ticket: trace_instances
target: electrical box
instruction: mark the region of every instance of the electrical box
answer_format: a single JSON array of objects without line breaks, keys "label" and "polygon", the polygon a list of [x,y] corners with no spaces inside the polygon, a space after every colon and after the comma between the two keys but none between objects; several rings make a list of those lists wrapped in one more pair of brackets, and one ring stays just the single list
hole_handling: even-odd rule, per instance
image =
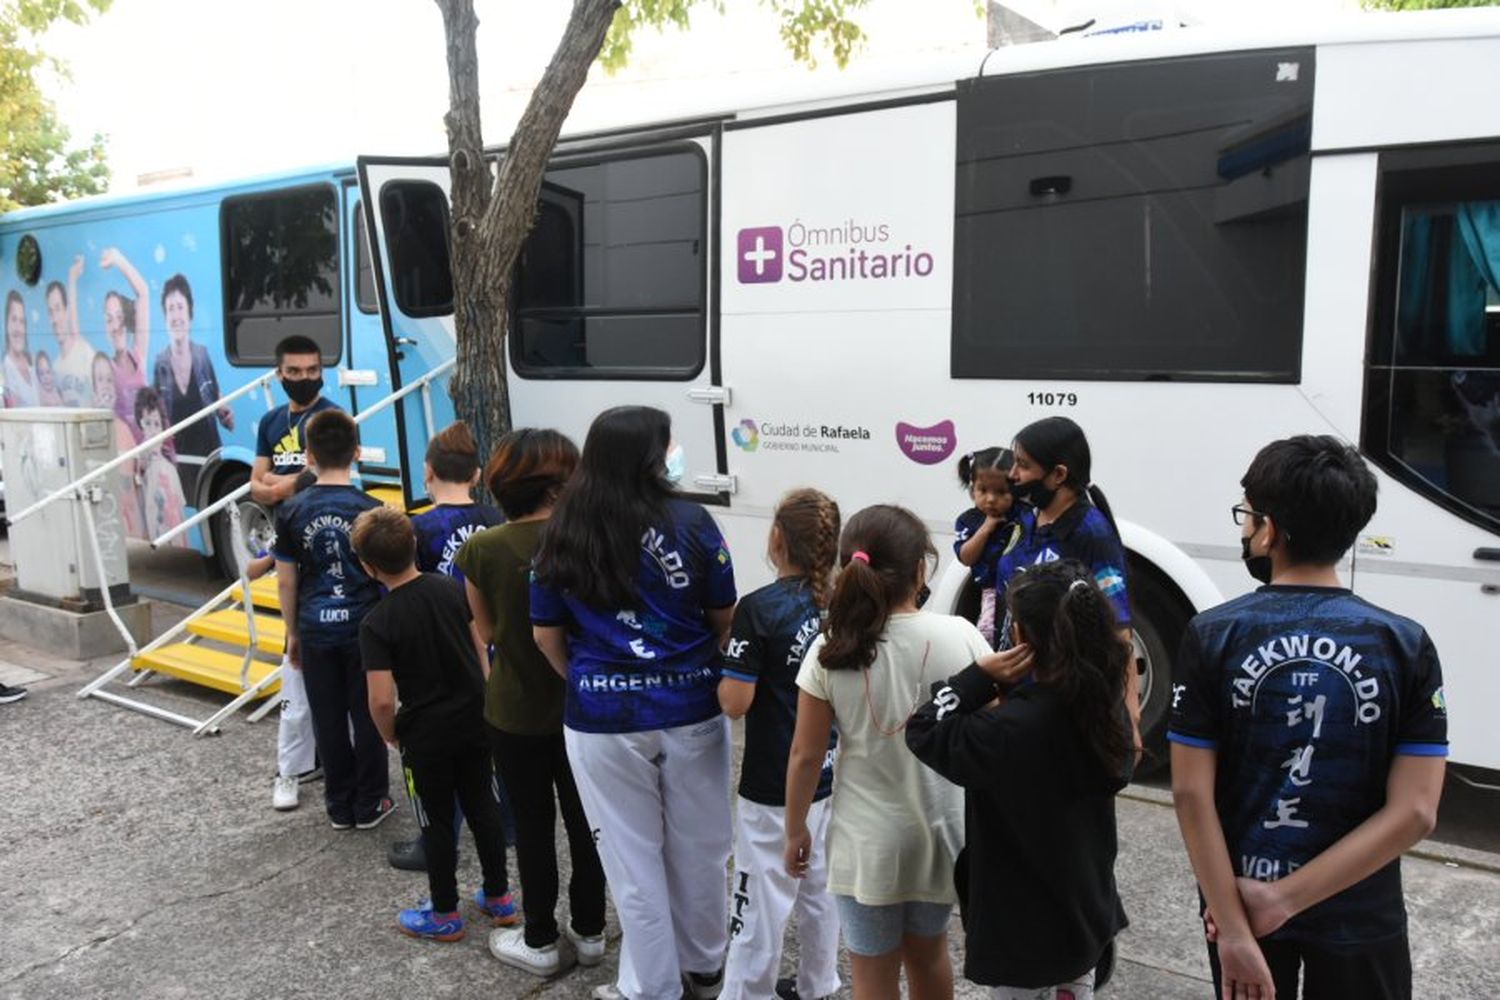
[{"label": "electrical box", "polygon": [[[86,499],[59,498],[9,529],[10,548],[17,575],[12,597],[84,611],[102,607],[101,589],[108,586],[112,600],[123,603],[129,599],[125,535],[119,505],[133,495],[134,485],[127,473],[113,472],[82,488]],[[25,408],[0,410],[0,462],[4,469],[6,511],[12,515],[116,457],[114,414],[106,410],[70,408]],[[101,577],[82,504],[89,503],[103,571]]]}]

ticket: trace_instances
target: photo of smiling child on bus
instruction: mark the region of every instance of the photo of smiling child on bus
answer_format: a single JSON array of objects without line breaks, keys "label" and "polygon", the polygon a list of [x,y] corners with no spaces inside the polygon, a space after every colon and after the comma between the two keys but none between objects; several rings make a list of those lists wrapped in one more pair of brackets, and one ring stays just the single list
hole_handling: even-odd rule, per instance
[{"label": "photo of smiling child on bus", "polygon": [[959,562],[972,568],[972,580],[980,589],[980,607],[976,623],[981,633],[992,646],[996,643],[996,574],[998,561],[1019,538],[1019,524],[1011,517],[1014,501],[1008,477],[1015,458],[1009,449],[993,446],[968,453],[959,460],[957,470],[959,481],[969,492],[973,505],[955,520],[954,550]]}]

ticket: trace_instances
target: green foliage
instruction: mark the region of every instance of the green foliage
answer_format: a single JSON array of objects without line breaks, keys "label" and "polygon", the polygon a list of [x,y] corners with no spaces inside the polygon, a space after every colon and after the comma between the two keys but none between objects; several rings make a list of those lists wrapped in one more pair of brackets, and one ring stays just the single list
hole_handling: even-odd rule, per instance
[{"label": "green foliage", "polygon": [[[851,16],[868,4],[870,0],[757,0],[779,18],[781,38],[795,59],[811,67],[817,65],[816,50],[826,45],[840,67],[844,66],[867,37]],[[643,27],[685,29],[689,27],[691,9],[705,5],[717,13],[724,13],[725,0],[625,0],[616,15],[599,57],[606,70],[613,72],[624,66],[630,57],[633,36]]]},{"label": "green foliage", "polygon": [[58,20],[82,25],[95,13],[105,11],[112,0],[0,0],[0,211],[105,191],[109,177],[103,137],[97,135],[81,146],[71,144],[69,131],[57,120],[55,108],[38,86],[36,74],[44,69],[65,77],[66,67],[39,49],[39,37]]},{"label": "green foliage", "polygon": [[1365,9],[1391,11],[1494,6],[1500,6],[1500,0],[1362,0]]}]

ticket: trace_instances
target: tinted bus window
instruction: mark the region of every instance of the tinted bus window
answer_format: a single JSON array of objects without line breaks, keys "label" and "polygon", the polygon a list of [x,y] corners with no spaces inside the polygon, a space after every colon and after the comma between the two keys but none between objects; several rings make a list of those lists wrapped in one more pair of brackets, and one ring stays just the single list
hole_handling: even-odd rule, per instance
[{"label": "tinted bus window", "polygon": [[387,243],[391,257],[391,284],[397,307],[410,317],[429,317],[452,313],[453,291],[449,249],[449,220],[447,198],[442,189],[429,181],[393,181],[383,186],[380,192],[380,205]]},{"label": "tinted bus window", "polygon": [[361,204],[355,203],[355,231],[354,236],[356,256],[356,277],[355,290],[357,307],[362,313],[371,314],[378,312],[378,300],[373,265],[365,220]]},{"label": "tinted bus window", "polygon": [[1382,178],[1387,193],[1382,218],[1378,296],[1371,342],[1363,445],[1373,458],[1390,473],[1463,517],[1500,532],[1500,180],[1500,158],[1489,164],[1403,172]]},{"label": "tinted bus window", "polygon": [[335,192],[330,186],[315,186],[224,200],[222,209],[226,351],[232,363],[243,365],[274,365],[274,346],[286,336],[297,334],[308,336],[320,345],[325,363],[334,363],[340,357],[338,223]]},{"label": "tinted bus window", "polygon": [[705,166],[697,148],[604,161],[567,164],[547,172],[536,223],[517,264],[511,361],[518,374],[548,377],[692,378],[704,361],[705,213]]},{"label": "tinted bus window", "polygon": [[952,371],[953,377],[1297,381],[1300,363],[1314,57],[1307,49],[1151,61],[984,78],[959,84]]}]

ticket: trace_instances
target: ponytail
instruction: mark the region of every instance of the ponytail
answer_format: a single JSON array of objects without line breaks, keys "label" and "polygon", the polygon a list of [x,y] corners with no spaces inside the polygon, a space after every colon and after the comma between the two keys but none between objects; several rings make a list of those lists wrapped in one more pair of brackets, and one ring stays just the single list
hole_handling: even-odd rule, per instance
[{"label": "ponytail", "polygon": [[1038,679],[1054,688],[1069,707],[1075,733],[1109,775],[1122,774],[1133,751],[1133,740],[1124,709],[1125,672],[1129,665],[1129,652],[1117,636],[1118,622],[1112,605],[1082,564],[1067,560],[1029,568],[1012,580],[1007,596],[1011,611],[1036,654]]},{"label": "ponytail", "polygon": [[1086,494],[1092,504],[1102,512],[1114,533],[1117,540],[1121,539],[1118,526],[1108,501],[1102,489],[1095,484],[1089,483],[1086,489]]},{"label": "ponytail", "polygon": [[911,511],[892,505],[878,505],[862,510],[852,517],[842,535],[839,550],[839,571],[828,606],[824,646],[819,656],[825,670],[863,670],[875,660],[878,640],[885,631],[891,609],[912,596],[917,588],[916,570],[923,560],[936,555],[924,524]]}]

